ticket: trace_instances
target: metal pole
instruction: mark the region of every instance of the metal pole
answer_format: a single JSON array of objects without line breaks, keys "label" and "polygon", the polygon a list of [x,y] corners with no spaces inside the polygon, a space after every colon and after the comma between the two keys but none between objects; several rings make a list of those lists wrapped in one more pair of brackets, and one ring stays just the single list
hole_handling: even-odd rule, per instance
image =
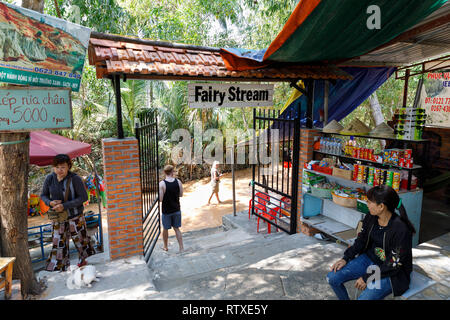
[{"label": "metal pole", "polygon": [[328,114],[329,96],[329,82],[328,80],[324,80],[324,117],[323,126],[326,126],[328,123]]},{"label": "metal pole", "polygon": [[291,203],[290,226],[290,234],[293,234],[297,232],[297,217],[298,205],[299,205],[298,201],[298,197],[299,171],[301,169],[299,164],[300,144],[300,119],[295,117],[294,126],[294,134],[292,164],[292,171],[293,169],[292,178],[292,196]]},{"label": "metal pole", "polygon": [[234,151],[235,149],[234,144],[233,142],[232,153],[232,184],[233,202],[233,215],[236,216],[236,203],[235,186],[235,160]]},{"label": "metal pole", "polygon": [[114,75],[113,78],[113,82],[116,100],[116,104],[117,124],[118,138],[122,139],[124,138],[124,134],[122,120],[121,96],[120,85],[120,75]]},{"label": "metal pole", "polygon": [[255,161],[256,155],[256,147],[255,149],[256,143],[256,136],[255,132],[256,128],[256,108],[253,108],[253,142],[252,140],[253,147],[252,145],[253,152],[252,156],[254,157],[252,160],[252,200],[251,198],[252,204],[251,215],[253,216],[255,213],[254,207],[255,205],[255,184],[254,186],[256,171],[255,173],[256,165]]},{"label": "metal pole", "polygon": [[410,74],[410,69],[407,69],[405,73],[405,82],[404,86],[403,101],[403,107],[406,107],[407,103],[408,87],[409,78]]}]

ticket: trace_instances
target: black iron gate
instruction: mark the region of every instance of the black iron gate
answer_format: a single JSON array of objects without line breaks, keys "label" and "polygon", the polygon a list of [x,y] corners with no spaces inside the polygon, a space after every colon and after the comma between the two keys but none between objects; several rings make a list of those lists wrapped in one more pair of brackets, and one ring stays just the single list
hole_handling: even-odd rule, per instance
[{"label": "black iron gate", "polygon": [[159,178],[158,174],[159,170],[158,141],[157,135],[158,131],[157,113],[153,110],[148,109],[138,115],[139,120],[136,124],[135,129],[135,134],[138,141],[139,149],[140,176],[141,182],[142,206],[143,238],[143,245],[145,261],[148,262],[161,232],[160,225],[159,183]]},{"label": "black iron gate", "polygon": [[[298,189],[299,159],[300,125],[298,118],[293,118],[293,114],[287,114],[285,118],[280,118],[280,112],[268,111],[266,116],[266,110],[257,114],[254,108],[253,119],[253,127],[255,131],[253,141],[255,152],[255,158],[252,167],[252,206],[251,213],[270,224],[290,234],[296,233],[297,223]],[[271,154],[270,161],[261,161],[261,155]]]}]

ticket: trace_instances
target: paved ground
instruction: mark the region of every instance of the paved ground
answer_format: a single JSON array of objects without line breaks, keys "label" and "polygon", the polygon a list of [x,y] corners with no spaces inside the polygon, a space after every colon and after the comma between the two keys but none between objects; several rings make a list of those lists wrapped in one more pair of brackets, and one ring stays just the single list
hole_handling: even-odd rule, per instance
[{"label": "paved ground", "polygon": [[[173,299],[182,300],[188,299],[199,300],[207,299],[220,300],[234,299],[239,300],[319,300],[336,299],[324,278],[331,264],[342,256],[345,246],[307,236],[302,234],[288,235],[282,232],[268,234],[264,228],[256,234],[256,218],[248,219],[247,212],[243,211],[235,217],[231,214],[224,217],[222,227],[211,228],[198,231],[184,232],[185,252],[179,255],[175,237],[169,237],[169,252],[164,252],[161,248],[162,244],[158,243],[148,266],[141,257],[109,261],[108,248],[103,252],[89,258],[89,263],[96,266],[100,280],[88,288],[69,290],[65,284],[69,273],[57,273],[39,272],[39,277],[44,277],[49,288],[37,299],[46,300],[74,299],[81,300]],[[415,270],[432,279],[435,283],[408,299],[450,299],[450,233],[414,248]],[[16,280],[13,289],[13,299],[20,299],[19,288]],[[357,294],[352,282],[347,285],[351,299]],[[4,296],[0,291],[0,300]]]}]

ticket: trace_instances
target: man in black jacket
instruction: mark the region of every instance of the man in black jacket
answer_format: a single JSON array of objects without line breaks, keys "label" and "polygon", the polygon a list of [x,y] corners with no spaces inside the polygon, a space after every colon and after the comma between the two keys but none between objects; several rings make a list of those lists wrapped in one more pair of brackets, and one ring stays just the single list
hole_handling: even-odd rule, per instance
[{"label": "man in black jacket", "polygon": [[[410,276],[412,269],[412,235],[415,231],[396,192],[391,187],[381,186],[368,190],[368,205],[370,212],[364,219],[362,229],[353,245],[344,252],[344,257],[338,261],[331,267],[331,271],[327,276],[327,280],[335,292],[339,299],[345,300],[349,299],[344,283],[348,281],[357,279],[355,287],[363,291],[358,300],[375,300],[382,299],[391,293],[395,296],[401,295],[409,288]],[[400,216],[395,213],[395,209],[399,210]],[[375,278],[375,282],[367,281]]]}]

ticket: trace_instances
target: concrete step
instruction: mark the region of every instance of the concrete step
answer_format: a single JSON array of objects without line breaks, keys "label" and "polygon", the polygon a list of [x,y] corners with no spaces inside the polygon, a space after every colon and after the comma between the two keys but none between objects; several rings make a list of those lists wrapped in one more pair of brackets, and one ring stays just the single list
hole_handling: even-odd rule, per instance
[{"label": "concrete step", "polygon": [[251,235],[239,229],[233,229],[222,233],[210,235],[192,240],[191,244],[186,244],[187,251],[181,254],[167,252],[161,251],[155,252],[149,264],[150,269],[153,273],[153,281],[157,290],[162,291],[168,290],[178,286],[184,285],[190,281],[206,277],[210,274],[219,271],[233,268],[241,269],[248,265],[268,258],[286,251],[317,242],[317,240],[301,234],[289,235],[282,233],[274,234],[269,236],[255,235]]},{"label": "concrete step", "polygon": [[[191,299],[195,300],[210,299],[235,299],[239,300],[256,299],[266,300],[293,299],[337,299],[326,281],[326,275],[329,271],[329,261],[334,261],[341,257],[344,249],[340,244],[320,242],[316,239],[297,234],[289,237],[288,241],[284,241],[276,251],[274,247],[270,247],[264,241],[265,247],[245,245],[239,248],[240,259],[236,256],[237,252],[231,252],[231,256],[235,258],[237,263],[231,265],[188,277],[182,281],[175,277],[169,281],[161,277],[152,281],[159,292],[152,295],[150,299]],[[354,297],[353,286],[348,285],[349,293]]]}]

